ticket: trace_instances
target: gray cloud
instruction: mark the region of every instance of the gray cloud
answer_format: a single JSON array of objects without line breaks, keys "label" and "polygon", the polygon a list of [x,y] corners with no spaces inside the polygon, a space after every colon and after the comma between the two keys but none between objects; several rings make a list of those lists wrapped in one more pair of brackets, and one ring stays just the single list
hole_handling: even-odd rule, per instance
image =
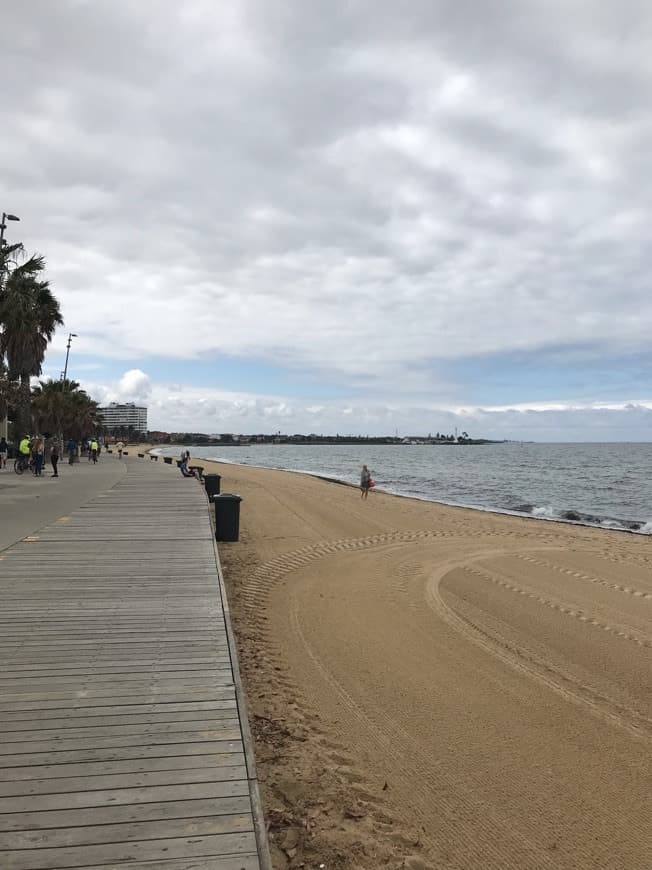
[{"label": "gray cloud", "polygon": [[[648,236],[652,196],[648,163],[652,134],[649,118],[651,10],[634,0],[606,8],[601,2],[412,2],[406,9],[375,3],[200,2],[140,4],[119,0],[40,2],[4,9],[1,45],[5,66],[0,167],[6,180],[3,208],[22,212],[24,240],[48,255],[54,285],[84,350],[114,357],[252,355],[390,391],[412,381],[423,391],[437,386],[437,374],[420,377],[425,362],[513,350],[533,351],[578,343],[596,348],[596,353],[647,350],[652,309]],[[195,329],[179,330],[180,310]]]}]

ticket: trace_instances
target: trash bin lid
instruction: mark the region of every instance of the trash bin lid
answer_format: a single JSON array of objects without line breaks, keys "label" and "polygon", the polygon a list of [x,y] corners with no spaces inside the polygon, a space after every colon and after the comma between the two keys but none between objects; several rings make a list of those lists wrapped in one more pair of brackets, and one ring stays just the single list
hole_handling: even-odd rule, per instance
[{"label": "trash bin lid", "polygon": [[214,496],[214,501],[217,501],[218,499],[227,500],[234,500],[241,501],[242,499],[238,494],[226,493],[222,493]]}]

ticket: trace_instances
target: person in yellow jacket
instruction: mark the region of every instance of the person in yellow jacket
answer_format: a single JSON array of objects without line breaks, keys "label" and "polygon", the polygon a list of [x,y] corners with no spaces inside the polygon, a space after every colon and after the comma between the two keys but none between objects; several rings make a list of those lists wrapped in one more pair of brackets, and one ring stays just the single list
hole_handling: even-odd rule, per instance
[{"label": "person in yellow jacket", "polygon": [[31,450],[31,442],[29,436],[24,436],[21,440],[19,444],[19,451],[22,457],[29,457]]},{"label": "person in yellow jacket", "polygon": [[91,456],[93,463],[97,464],[98,456],[98,450],[99,446],[97,440],[93,438],[90,444]]}]

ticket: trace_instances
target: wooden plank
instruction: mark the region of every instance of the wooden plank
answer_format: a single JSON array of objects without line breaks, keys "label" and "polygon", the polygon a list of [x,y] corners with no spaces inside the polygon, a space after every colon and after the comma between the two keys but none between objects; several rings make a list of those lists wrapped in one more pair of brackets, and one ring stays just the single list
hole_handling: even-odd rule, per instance
[{"label": "wooden plank", "polygon": [[255,854],[256,842],[253,832],[244,833],[184,836],[179,838],[174,838],[110,843],[97,845],[74,846],[50,849],[30,849],[8,852],[3,857],[4,864],[2,870],[58,870],[93,867],[106,862],[115,869],[125,861],[139,862],[182,857],[221,856],[231,857],[240,854]]},{"label": "wooden plank", "polygon": [[90,717],[101,716],[141,714],[150,715],[168,714],[180,712],[187,712],[214,711],[237,708],[235,699],[222,699],[211,701],[197,700],[193,701],[144,704],[82,706],[55,708],[37,708],[25,710],[0,712],[0,723],[12,723],[18,721],[30,721],[39,720],[46,721],[51,718],[61,717],[74,718],[81,716],[86,716]]},{"label": "wooden plank", "polygon": [[220,754],[231,751],[243,751],[239,733],[237,738],[226,738],[222,740],[206,741],[193,741],[185,740],[180,743],[129,746],[65,750],[58,750],[54,752],[49,749],[37,752],[19,753],[1,756],[0,767],[5,768],[49,764],[63,764],[74,762],[104,761],[149,758],[159,758],[175,756],[196,756]]},{"label": "wooden plank", "polygon": [[177,703],[181,701],[225,701],[236,697],[232,686],[223,686],[209,689],[197,688],[193,691],[171,693],[165,690],[159,691],[155,688],[147,687],[148,691],[144,692],[135,691],[128,693],[115,694],[100,692],[85,692],[77,697],[72,697],[64,692],[59,696],[53,698],[41,693],[30,693],[29,697],[20,695],[12,701],[0,699],[0,711],[13,712],[17,710],[49,710],[64,709],[73,710],[79,707],[110,707],[117,708],[125,706],[131,707],[139,701],[141,706],[151,704]]},{"label": "wooden plank", "polygon": [[234,687],[223,687],[207,692],[203,689],[198,689],[193,692],[185,691],[170,695],[163,693],[152,692],[147,695],[130,695],[92,696],[86,695],[73,699],[67,697],[52,700],[46,697],[39,697],[27,700],[23,698],[9,703],[0,698],[0,716],[5,712],[63,709],[74,710],[94,707],[99,709],[112,708],[154,708],[169,703],[175,704],[184,703],[210,703],[235,699]]},{"label": "wooden plank", "polygon": [[119,738],[139,738],[134,743],[138,744],[153,745],[160,737],[169,736],[176,742],[182,739],[181,735],[193,734],[192,739],[212,739],[226,730],[230,732],[234,730],[239,734],[239,721],[237,715],[223,718],[197,722],[189,720],[173,723],[154,722],[144,723],[115,723],[77,727],[68,724],[64,731],[60,728],[43,728],[31,730],[9,731],[3,733],[3,744],[20,745],[21,751],[25,751],[36,743],[47,741],[56,749],[62,741],[73,741],[77,738],[83,738],[94,742],[90,745],[96,746],[96,738],[108,739]]},{"label": "wooden plank", "polygon": [[[116,679],[123,675],[132,676],[136,674],[141,678],[148,672],[141,670],[147,666],[134,664],[130,666],[125,661],[125,665],[98,665],[95,669],[90,665],[83,667],[67,667],[62,664],[51,665],[51,671],[43,670],[44,665],[39,665],[37,671],[32,668],[22,669],[12,665],[0,680],[3,687],[9,688],[16,681],[22,686],[32,686],[34,682],[64,677],[79,680],[88,677],[98,680],[112,677]],[[185,672],[180,665],[172,664],[152,665],[149,671],[150,678],[175,678],[185,675],[189,677],[202,676],[210,678],[215,675],[223,675],[231,670],[230,661],[220,661],[216,658],[214,662],[200,666],[189,666]],[[129,667],[136,670],[129,671]]]},{"label": "wooden plank", "polygon": [[[207,855],[199,858],[186,858],[158,861],[148,861],[145,865],[141,862],[132,862],[120,863],[119,870],[259,870],[260,866],[258,856],[253,854],[241,854],[236,857],[226,856]],[[117,870],[116,865],[101,864],[103,865],[94,865],[93,870]],[[73,870],[69,866],[60,870]]]},{"label": "wooden plank", "polygon": [[205,723],[237,716],[237,712],[235,702],[223,702],[230,705],[227,709],[181,711],[156,714],[119,714],[100,716],[71,716],[56,718],[40,717],[30,720],[16,720],[9,723],[0,720],[0,739],[12,739],[9,735],[16,733],[13,729],[21,728],[18,733],[32,735],[51,729],[78,728],[138,724],[151,725],[180,723],[184,722]]},{"label": "wooden plank", "polygon": [[[0,832],[0,851],[43,849],[51,850],[59,847],[86,846],[119,842],[124,843],[135,840],[158,840],[166,838],[187,837],[227,834],[253,830],[252,818],[245,813],[232,815],[203,814],[198,817],[169,815],[164,814],[162,819],[130,821],[127,813],[122,812],[124,818],[117,823],[106,823],[68,827],[59,826],[45,830],[26,830]],[[176,804],[172,803],[171,808],[174,813]],[[184,806],[195,802],[182,802]],[[143,815],[147,813],[148,807],[144,809]]]},{"label": "wooden plank", "polygon": [[90,749],[121,749],[125,747],[153,747],[183,742],[184,745],[225,740],[237,740],[240,736],[240,731],[236,720],[229,719],[222,723],[213,723],[210,729],[197,731],[189,730],[169,734],[149,733],[139,733],[131,735],[116,735],[104,737],[73,736],[69,738],[65,737],[66,731],[60,739],[4,742],[0,743],[0,763],[10,760],[13,755],[22,754],[28,751],[32,754],[49,752],[55,755],[62,752]]},{"label": "wooden plank", "polygon": [[186,651],[190,657],[224,656],[225,650],[221,644],[174,644],[126,643],[115,647],[109,644],[98,643],[83,646],[55,647],[29,645],[8,645],[7,650],[13,662],[26,664],[43,662],[47,658],[51,663],[71,661],[75,657],[83,656],[90,657],[92,653],[99,661],[120,658],[126,661],[130,656],[134,658],[141,657],[151,658],[157,655],[172,660]]},{"label": "wooden plank", "polygon": [[192,686],[229,685],[233,683],[231,668],[202,672],[198,675],[175,672],[154,672],[149,674],[141,672],[127,673],[123,672],[98,674],[89,673],[78,675],[52,676],[48,678],[32,677],[6,678],[0,681],[0,690],[9,694],[20,694],[19,689],[23,686],[27,695],[39,689],[51,687],[61,691],[68,688],[73,691],[77,691],[81,685],[93,684],[102,689],[116,687],[121,689],[127,686],[135,686],[139,687],[152,685],[174,687],[178,684]]},{"label": "wooden plank", "polygon": [[152,793],[155,788],[166,789],[174,794],[183,794],[186,785],[195,790],[198,795],[206,785],[225,786],[222,796],[242,795],[249,794],[249,786],[246,780],[244,766],[212,770],[202,768],[180,771],[153,771],[146,775],[130,774],[111,777],[83,777],[52,781],[47,789],[37,784],[31,789],[18,782],[14,793],[0,796],[1,811],[10,815],[31,811],[100,806],[120,801],[122,795],[122,803],[145,803],[144,799],[139,800],[139,796]]},{"label": "wooden plank", "polygon": [[242,751],[234,751],[204,755],[167,756],[150,758],[138,758],[135,762],[131,759],[81,762],[70,762],[62,764],[52,764],[34,765],[6,768],[0,768],[0,782],[11,782],[31,780],[44,780],[50,778],[67,778],[98,776],[103,774],[139,772],[183,769],[210,770],[215,767],[245,765]]},{"label": "wooden plank", "polygon": [[[55,846],[61,829],[110,825],[121,825],[127,823],[161,821],[168,819],[181,819],[214,816],[235,816],[246,819],[250,808],[249,794],[228,798],[202,797],[188,792],[186,787],[186,797],[182,798],[172,793],[167,800],[160,802],[148,802],[142,807],[140,803],[112,804],[95,807],[41,811],[27,810],[23,812],[14,811],[10,814],[0,814],[0,849]],[[43,831],[41,839],[30,837],[28,841],[2,840],[2,834],[14,832],[28,832],[32,834],[36,831]],[[251,829],[241,825],[238,829]],[[173,786],[168,791],[173,792]]]}]

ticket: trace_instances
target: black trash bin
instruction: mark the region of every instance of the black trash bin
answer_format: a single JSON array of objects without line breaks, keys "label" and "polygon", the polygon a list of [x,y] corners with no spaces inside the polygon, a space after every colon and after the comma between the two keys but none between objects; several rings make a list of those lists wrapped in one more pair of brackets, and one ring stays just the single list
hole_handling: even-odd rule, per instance
[{"label": "black trash bin", "polygon": [[241,496],[234,494],[224,493],[215,496],[213,500],[215,508],[215,532],[216,540],[221,541],[239,541],[239,519]]},{"label": "black trash bin", "polygon": [[221,475],[214,473],[205,474],[203,479],[204,481],[205,489],[210,501],[216,494],[217,496],[220,492],[220,487]]},{"label": "black trash bin", "polygon": [[176,460],[177,467],[180,468],[181,468],[182,464],[183,464],[182,460]]},{"label": "black trash bin", "polygon": [[164,463],[171,465],[172,463],[172,457],[166,457],[168,456],[164,457]]}]

